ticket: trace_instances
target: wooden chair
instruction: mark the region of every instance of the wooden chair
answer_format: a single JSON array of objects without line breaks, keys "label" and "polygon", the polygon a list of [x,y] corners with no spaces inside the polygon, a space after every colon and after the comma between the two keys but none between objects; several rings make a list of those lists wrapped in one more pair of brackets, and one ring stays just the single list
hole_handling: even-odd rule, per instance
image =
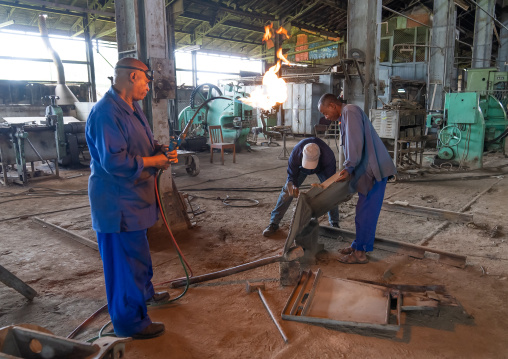
[{"label": "wooden chair", "polygon": [[213,149],[216,148],[221,150],[222,165],[224,165],[224,149],[233,149],[233,163],[236,163],[235,158],[236,152],[234,143],[223,143],[223,137],[222,130],[221,126],[209,126],[210,146],[210,152],[211,156],[210,158],[210,162],[213,163]]}]

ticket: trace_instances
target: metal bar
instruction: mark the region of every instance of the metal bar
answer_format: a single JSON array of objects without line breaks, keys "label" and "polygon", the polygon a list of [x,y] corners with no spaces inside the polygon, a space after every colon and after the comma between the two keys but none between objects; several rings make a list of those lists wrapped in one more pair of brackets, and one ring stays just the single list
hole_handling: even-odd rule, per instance
[{"label": "metal bar", "polygon": [[[0,60],[8,60],[23,61],[44,62],[53,62],[53,60],[52,59],[32,58],[19,57],[5,56],[0,56]],[[63,63],[78,64],[86,65],[87,63],[88,62],[84,61],[66,60],[62,60]]]},{"label": "metal bar", "polygon": [[46,221],[38,217],[33,217],[33,220],[43,225],[48,226],[61,232],[65,234],[69,237],[76,240],[77,241],[82,244],[93,249],[98,250],[98,244],[89,239],[74,233],[65,229],[61,227]]},{"label": "metal bar", "polygon": [[17,219],[22,219],[30,217],[48,214],[56,213],[71,210],[79,209],[83,208],[87,208],[91,205],[88,204],[87,205],[69,208],[58,210],[49,211],[45,212],[41,212],[30,214],[14,216],[13,217],[1,218],[0,221],[1,222]]},{"label": "metal bar", "polygon": [[[43,7],[34,6],[16,3],[6,2],[8,1],[0,1],[0,5],[17,8],[36,11],[39,12],[51,13],[63,15],[82,17],[85,12],[82,11],[78,12],[74,12],[62,10],[51,9]],[[114,13],[112,18],[98,16],[96,19],[101,21],[114,22]],[[50,3],[54,5],[54,3]]]},{"label": "metal bar", "polygon": [[[498,180],[476,196],[459,210],[459,212],[464,212],[469,209],[471,205],[475,202],[482,196],[493,188],[493,186],[500,182],[503,178],[498,179]],[[443,229],[447,227],[450,223],[449,221],[446,221],[439,226],[432,232],[421,240],[419,244],[419,245],[423,246],[425,245],[436,235]]]},{"label": "metal bar", "polygon": [[481,7],[479,6],[477,2],[473,0],[468,0],[471,2],[484,12],[493,20],[499,25],[505,29],[508,30],[508,27],[507,27],[502,23],[485,10]]},{"label": "metal bar", "polygon": [[5,21],[7,22],[0,23],[0,28],[6,27],[14,24],[15,22],[15,20],[11,20],[9,21]]},{"label": "metal bar", "polygon": [[[424,258],[425,252],[439,254],[439,261],[448,264],[459,267],[465,267],[467,257],[465,256],[426,247],[398,241],[376,236],[374,246],[381,249],[397,253],[397,252],[401,252],[415,258],[421,259]],[[325,226],[320,226],[320,234],[330,236],[334,238],[341,236],[348,239],[356,239],[356,233],[351,231]]]},{"label": "metal bar", "polygon": [[37,297],[37,292],[20,279],[5,268],[0,265],[0,281],[17,291],[24,296],[29,300],[32,300],[36,295]]},{"label": "metal bar", "polygon": [[[76,12],[96,15],[101,16],[110,17],[114,17],[115,15],[114,13],[97,10],[94,10],[70,5],[66,5],[49,1],[41,0],[29,0],[30,5],[38,5],[43,7],[47,7],[45,6]],[[40,11],[45,11],[46,9],[44,8]]]},{"label": "metal bar", "polygon": [[258,293],[263,303],[271,318],[275,324],[284,341],[287,345],[288,341],[288,339],[282,328],[275,317],[273,313],[269,307],[267,302],[264,296],[261,291],[262,290],[258,288]]},{"label": "metal bar", "polygon": [[[33,150],[42,162],[46,162],[46,163],[50,169],[52,174],[54,174],[54,172],[51,166],[50,165],[48,160],[43,159],[39,152],[37,150],[29,139],[28,136],[26,139]],[[32,172],[34,172],[33,167],[33,161],[32,164]]]},{"label": "metal bar", "polygon": [[319,268],[315,276],[313,284],[303,309],[301,313],[302,316],[306,316],[310,307],[313,298],[315,294],[317,285],[322,273],[320,269]]},{"label": "metal bar", "polygon": [[289,314],[292,315],[296,315],[297,310],[302,298],[304,294],[309,281],[313,273],[311,270],[309,270],[304,281],[303,281],[301,289],[299,292],[297,297],[291,309]]},{"label": "metal bar", "polygon": [[410,205],[403,205],[386,201],[383,201],[382,209],[389,211],[430,218],[441,220],[447,220],[456,223],[469,223],[473,222],[473,215],[452,211],[445,210],[434,208],[420,206]]},{"label": "metal bar", "polygon": [[[189,284],[193,284],[225,277],[231,275],[270,264],[275,263],[281,260],[284,256],[271,256],[251,262],[247,263],[234,267],[228,268],[223,270],[189,278]],[[172,282],[171,287],[176,288],[186,285],[188,279],[185,278]]]}]

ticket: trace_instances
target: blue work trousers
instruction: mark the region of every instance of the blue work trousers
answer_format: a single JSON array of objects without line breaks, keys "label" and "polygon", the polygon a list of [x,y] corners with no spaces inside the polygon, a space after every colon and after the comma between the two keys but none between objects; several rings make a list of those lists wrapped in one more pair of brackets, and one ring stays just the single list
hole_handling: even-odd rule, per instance
[{"label": "blue work trousers", "polygon": [[128,337],[145,329],[151,322],[147,312],[146,300],[150,299],[154,294],[154,289],[151,281],[153,274],[151,258],[145,229],[137,231],[114,233],[103,233],[97,232],[98,244],[102,260],[105,279],[108,308],[112,323],[117,336]]},{"label": "blue work trousers", "polygon": [[351,246],[354,249],[367,252],[372,251],[375,238],[376,229],[378,220],[382,205],[387,182],[387,178],[385,178],[380,181],[376,181],[372,189],[365,195],[358,193],[359,197],[356,207],[356,215],[355,219],[356,231],[356,237]]},{"label": "blue work trousers", "polygon": [[[283,187],[278,198],[275,208],[272,210],[271,215],[270,223],[277,224],[277,225],[281,222],[293,199],[293,197],[288,193],[287,182]],[[335,223],[339,224],[339,212],[338,205],[328,212],[328,214],[330,224]],[[298,179],[296,184],[293,184],[294,186],[299,188],[308,175],[300,171]],[[321,173],[316,173],[321,183],[322,183],[328,179]]]}]

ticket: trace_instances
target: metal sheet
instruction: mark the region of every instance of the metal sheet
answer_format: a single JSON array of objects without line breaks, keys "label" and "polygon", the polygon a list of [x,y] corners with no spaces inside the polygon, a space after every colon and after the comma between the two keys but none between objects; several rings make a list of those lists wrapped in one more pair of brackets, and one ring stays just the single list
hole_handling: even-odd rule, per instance
[{"label": "metal sheet", "polygon": [[[348,280],[319,275],[320,271],[315,274],[311,271],[303,272],[299,282],[289,299],[282,313],[282,319],[310,323],[387,330],[398,330],[400,326],[400,297],[397,292],[385,287]],[[396,310],[390,311],[392,298],[397,301]]]}]

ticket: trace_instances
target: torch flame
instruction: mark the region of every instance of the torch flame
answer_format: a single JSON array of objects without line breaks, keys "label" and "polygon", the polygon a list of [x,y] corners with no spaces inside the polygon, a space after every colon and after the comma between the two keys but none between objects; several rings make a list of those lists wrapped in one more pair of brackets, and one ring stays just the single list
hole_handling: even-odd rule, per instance
[{"label": "torch flame", "polygon": [[[281,61],[288,65],[292,65],[282,53],[282,47],[277,51],[277,56],[280,60],[266,72],[263,78],[263,85],[255,89],[248,98],[240,98],[240,101],[253,107],[261,108],[265,110],[269,110],[278,103],[284,103],[287,99],[287,86],[284,80],[278,77],[277,74],[281,67]],[[263,37],[263,42],[267,41],[272,37],[273,27],[271,23],[269,26],[265,26],[265,33]],[[285,35],[287,39],[289,36],[285,28],[281,27],[275,33]]]},{"label": "torch flame", "polygon": [[275,32],[278,34],[285,35],[287,40],[290,36],[288,34],[286,29],[282,27],[281,27]]},{"label": "torch flame", "polygon": [[[287,59],[282,53],[282,48],[279,48],[279,49],[277,53],[277,57],[283,62],[288,65],[292,65],[291,64]],[[280,63],[280,62],[281,61],[277,62]]]},{"label": "torch flame", "polygon": [[265,33],[262,40],[263,42],[267,41],[272,37],[271,32],[271,30],[273,27],[271,23],[269,26],[265,26]]}]

